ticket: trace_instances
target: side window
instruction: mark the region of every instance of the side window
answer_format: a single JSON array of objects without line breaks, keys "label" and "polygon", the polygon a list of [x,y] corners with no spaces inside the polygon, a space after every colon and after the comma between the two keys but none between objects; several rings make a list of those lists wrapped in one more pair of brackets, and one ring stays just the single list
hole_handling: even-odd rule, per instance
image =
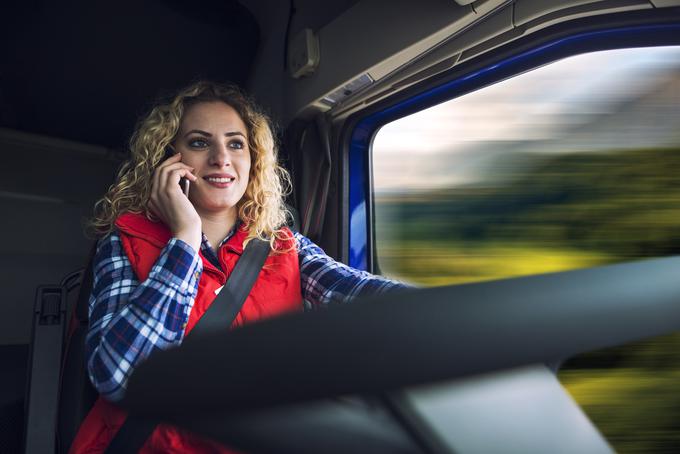
[{"label": "side window", "polygon": [[[662,47],[613,50],[581,55],[558,61],[385,125],[374,139],[372,153],[376,263],[382,274],[423,286],[444,285],[566,270],[680,253],[680,47]],[[675,335],[574,358],[564,366],[559,378],[619,452],[666,452],[680,444],[677,428],[680,411],[680,335]]]}]

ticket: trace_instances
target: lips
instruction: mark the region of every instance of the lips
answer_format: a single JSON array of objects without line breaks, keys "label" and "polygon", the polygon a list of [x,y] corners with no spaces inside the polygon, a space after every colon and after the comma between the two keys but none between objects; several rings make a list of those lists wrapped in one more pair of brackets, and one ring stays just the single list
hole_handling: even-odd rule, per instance
[{"label": "lips", "polygon": [[230,174],[210,174],[212,175],[207,175],[203,177],[206,182],[212,186],[220,188],[224,188],[229,186],[235,181],[235,177]]},{"label": "lips", "polygon": [[212,182],[223,183],[231,182],[235,179],[233,178],[205,178],[206,181]]}]

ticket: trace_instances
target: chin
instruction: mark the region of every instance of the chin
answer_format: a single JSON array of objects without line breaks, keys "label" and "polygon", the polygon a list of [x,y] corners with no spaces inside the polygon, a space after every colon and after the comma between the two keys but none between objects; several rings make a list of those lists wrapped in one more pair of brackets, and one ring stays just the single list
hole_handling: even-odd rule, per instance
[{"label": "chin", "polygon": [[200,212],[209,212],[213,213],[217,212],[235,210],[239,200],[233,200],[229,199],[227,200],[212,200],[208,201],[204,200],[196,201],[192,201],[192,203],[196,208]]},{"label": "chin", "polygon": [[205,207],[211,211],[225,211],[236,210],[236,207],[238,203],[238,201],[228,201],[230,202],[218,203],[209,204]]}]

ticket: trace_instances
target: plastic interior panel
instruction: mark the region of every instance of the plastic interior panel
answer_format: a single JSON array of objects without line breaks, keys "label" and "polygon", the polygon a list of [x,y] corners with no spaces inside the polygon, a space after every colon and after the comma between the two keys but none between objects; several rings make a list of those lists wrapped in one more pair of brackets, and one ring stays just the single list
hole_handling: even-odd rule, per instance
[{"label": "plastic interior panel", "polygon": [[650,0],[650,1],[656,8],[669,7],[676,6],[680,6],[680,0]]},{"label": "plastic interior panel", "polygon": [[[602,4],[608,2],[599,2],[591,0],[571,0],[567,1],[561,0],[520,0],[515,3],[514,12],[515,24],[520,25],[539,18],[542,16],[558,11],[581,6],[586,6],[593,11],[597,11],[603,9]],[[640,0],[636,3],[646,4],[650,8],[653,6],[644,0]]]},{"label": "plastic interior panel", "polygon": [[413,412],[428,425],[431,432],[454,453],[482,453],[527,454],[534,453],[575,453],[608,454],[613,452],[610,446],[577,405],[561,386],[553,373],[545,366],[537,365],[426,387],[408,390],[403,393]]},{"label": "plastic interior panel", "polygon": [[384,454],[425,454],[422,450],[392,418],[382,406],[363,404],[358,401],[347,401],[339,399],[277,409],[255,413],[244,413],[232,418],[213,415],[206,417],[191,415],[178,422],[185,427],[219,441],[246,451],[261,454],[336,454],[359,453]]},{"label": "plastic interior panel", "polygon": [[55,448],[56,421],[59,390],[59,379],[66,311],[65,290],[62,286],[39,286],[37,290],[34,313],[33,333],[30,351],[28,386],[27,386],[25,449],[26,454],[54,452]]}]

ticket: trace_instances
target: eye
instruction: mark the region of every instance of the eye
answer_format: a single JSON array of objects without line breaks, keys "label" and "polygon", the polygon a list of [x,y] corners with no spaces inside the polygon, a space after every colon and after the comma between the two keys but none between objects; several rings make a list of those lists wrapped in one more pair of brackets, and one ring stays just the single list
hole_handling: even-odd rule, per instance
[{"label": "eye", "polygon": [[229,143],[229,147],[239,150],[243,149],[245,146],[243,141],[239,140],[234,140],[230,142]]},{"label": "eye", "polygon": [[201,138],[193,138],[189,140],[189,146],[193,148],[204,148],[208,146],[208,142],[205,139]]}]

